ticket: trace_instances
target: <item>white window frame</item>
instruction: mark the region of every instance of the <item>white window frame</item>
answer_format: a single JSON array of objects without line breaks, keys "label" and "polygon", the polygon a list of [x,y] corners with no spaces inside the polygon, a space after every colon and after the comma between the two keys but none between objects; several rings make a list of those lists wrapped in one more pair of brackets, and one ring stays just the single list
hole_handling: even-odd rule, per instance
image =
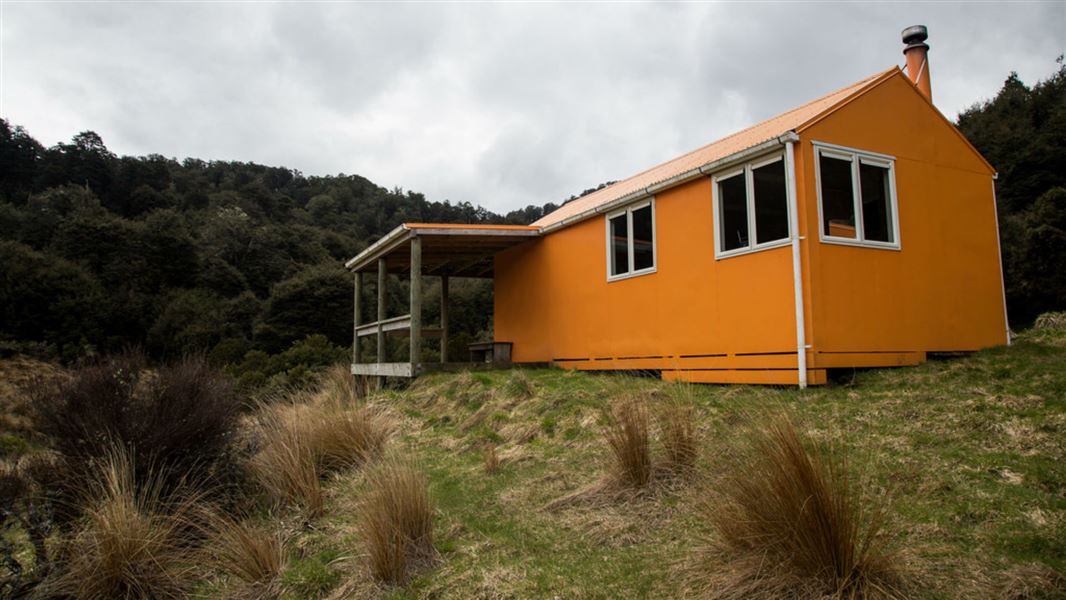
[{"label": "white window frame", "polygon": [[[894,156],[816,141],[812,141],[816,179],[817,205],[820,241],[823,243],[890,250],[901,250],[899,214],[894,164],[896,160]],[[823,155],[833,158],[850,162],[853,193],[853,208],[855,216],[856,238],[847,238],[829,235],[825,230],[823,212],[820,159]],[[859,164],[871,165],[888,169],[888,175],[890,212],[892,221],[892,242],[887,242],[865,239],[865,235],[862,208],[862,194],[859,176]]]},{"label": "white window frame", "polygon": [[[656,220],[655,197],[628,205],[605,215],[606,263],[607,282],[610,282],[637,277],[657,272],[657,243]],[[652,265],[638,271],[634,270],[633,218],[632,212],[649,206],[651,207],[652,255]],[[626,215],[627,229],[627,256],[629,271],[616,275],[611,275],[611,263],[613,254],[611,228],[611,220],[623,214]]]},{"label": "white window frame", "polygon": [[[790,244],[793,233],[791,226],[792,199],[789,191],[788,180],[791,176],[787,171],[788,166],[785,162],[785,155],[781,152],[776,152],[716,174],[712,175],[712,200],[713,220],[715,224],[714,249],[716,260],[776,248]],[[782,161],[785,170],[786,218],[789,233],[783,238],[758,244],[755,217],[755,197],[753,177],[753,170],[778,161]],[[722,230],[719,193],[719,181],[736,176],[743,173],[745,178],[747,220],[748,228],[748,246],[727,250],[723,249],[724,236]]]}]

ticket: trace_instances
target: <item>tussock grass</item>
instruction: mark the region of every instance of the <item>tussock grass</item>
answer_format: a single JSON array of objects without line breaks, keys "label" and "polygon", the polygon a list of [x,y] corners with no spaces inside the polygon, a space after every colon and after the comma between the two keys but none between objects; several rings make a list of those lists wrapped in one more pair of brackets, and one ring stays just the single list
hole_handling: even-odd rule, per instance
[{"label": "tussock grass", "polygon": [[513,397],[519,399],[526,399],[531,398],[536,395],[536,389],[533,383],[527,375],[520,369],[513,369],[506,385],[506,392]]},{"label": "tussock grass", "polygon": [[495,474],[499,469],[500,461],[497,453],[495,444],[490,443],[486,443],[483,452],[483,469],[486,474]]},{"label": "tussock grass", "polygon": [[112,448],[97,467],[96,478],[86,490],[86,505],[82,525],[65,544],[61,569],[42,587],[46,594],[65,595],[80,598],[187,598],[195,572],[195,532],[199,518],[198,495],[170,490],[165,501],[161,494],[164,482],[159,476],[150,476],[138,486],[135,479],[135,464],[125,449]]},{"label": "tussock grass", "polygon": [[815,446],[787,415],[765,417],[752,430],[748,445],[740,449],[727,471],[715,484],[700,507],[704,519],[711,524],[717,536],[710,548],[706,592],[713,597],[727,599],[774,598],[899,598],[897,557],[888,549],[884,513],[880,506],[858,488],[842,453]]},{"label": "tussock grass", "polygon": [[1044,313],[1037,317],[1033,325],[1034,329],[1045,330],[1066,330],[1066,310],[1059,312],[1050,312]]},{"label": "tussock grass", "polygon": [[275,503],[301,506],[309,518],[315,518],[321,514],[324,502],[320,478],[320,471],[310,442],[292,421],[284,418],[281,410],[270,407],[260,408],[258,429],[261,437],[261,449],[250,458],[249,467],[254,477]]},{"label": "tussock grass", "polygon": [[362,517],[361,529],[366,544],[370,573],[376,580],[396,584],[406,581],[411,566],[429,560],[433,554],[433,525],[434,509],[428,491],[428,479],[421,471],[409,464],[393,460],[385,462],[368,475],[370,488],[362,504]]},{"label": "tussock grass", "polygon": [[255,524],[249,521],[239,521],[225,515],[215,514],[210,520],[209,525],[210,539],[208,552],[220,570],[246,583],[269,587],[277,578],[285,564],[284,541],[278,533],[262,525]]},{"label": "tussock grass", "polygon": [[656,415],[660,444],[663,450],[663,468],[672,474],[685,476],[694,473],[699,453],[699,440],[696,426],[697,420],[694,405],[689,401],[671,398],[657,406]]},{"label": "tussock grass", "polygon": [[300,505],[312,519],[321,513],[323,500],[320,478],[327,473],[360,465],[379,455],[396,428],[393,421],[378,409],[355,403],[350,390],[344,383],[337,383],[334,376],[328,374],[318,389],[298,392],[285,401],[261,405],[257,412],[257,430],[260,438],[259,449],[250,460],[251,472],[275,502]]},{"label": "tussock grass", "polygon": [[649,414],[646,402],[643,398],[630,396],[622,399],[606,412],[603,434],[611,453],[611,474],[616,482],[622,486],[639,488],[647,485],[652,475],[652,467],[649,431],[650,427]]}]

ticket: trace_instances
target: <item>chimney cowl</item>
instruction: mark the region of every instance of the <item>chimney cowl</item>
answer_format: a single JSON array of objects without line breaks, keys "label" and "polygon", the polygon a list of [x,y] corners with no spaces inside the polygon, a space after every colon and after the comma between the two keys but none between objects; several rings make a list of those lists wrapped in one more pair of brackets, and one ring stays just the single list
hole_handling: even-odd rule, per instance
[{"label": "chimney cowl", "polygon": [[929,49],[928,45],[924,43],[928,36],[927,28],[923,25],[914,25],[904,29],[901,34],[902,41],[906,46],[903,51],[904,55],[913,48],[920,48]]}]

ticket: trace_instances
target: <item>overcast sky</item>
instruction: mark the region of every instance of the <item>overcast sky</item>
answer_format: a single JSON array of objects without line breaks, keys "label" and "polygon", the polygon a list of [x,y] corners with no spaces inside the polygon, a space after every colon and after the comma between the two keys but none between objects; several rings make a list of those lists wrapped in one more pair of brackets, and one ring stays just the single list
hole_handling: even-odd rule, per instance
[{"label": "overcast sky", "polygon": [[81,131],[95,130],[115,153],[248,161],[294,168],[308,174],[360,174],[381,185],[421,191],[431,200],[469,201],[499,211],[559,200],[606,180],[620,179],[902,61],[900,31],[911,23],[928,25],[934,102],[949,119],[978,100],[992,97],[1012,69],[1030,85],[1054,72],[1056,57],[1066,51],[1066,1],[1051,2],[898,4],[880,3],[548,4],[166,3],[0,3],[2,38],[0,114],[49,146]]}]

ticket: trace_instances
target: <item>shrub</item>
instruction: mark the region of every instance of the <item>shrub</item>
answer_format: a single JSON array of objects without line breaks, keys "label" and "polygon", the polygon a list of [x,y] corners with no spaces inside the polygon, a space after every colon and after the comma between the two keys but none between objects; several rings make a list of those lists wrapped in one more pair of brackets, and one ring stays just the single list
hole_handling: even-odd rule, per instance
[{"label": "shrub", "polygon": [[660,441],[664,454],[664,467],[672,473],[681,475],[693,473],[698,456],[699,442],[697,435],[695,411],[691,403],[679,400],[670,399],[659,405],[656,414],[660,437]]},{"label": "shrub", "polygon": [[139,352],[127,352],[75,370],[71,377],[41,389],[35,399],[37,429],[47,435],[56,451],[63,456],[75,477],[92,472],[90,465],[117,444],[137,457],[135,480],[142,483],[152,477],[160,480],[164,492],[189,478],[202,478],[214,474],[214,469],[227,455],[226,451],[237,422],[240,405],[230,380],[212,371],[202,356],[191,356],[150,372],[145,356]]},{"label": "shrub", "polygon": [[369,475],[370,489],[363,503],[363,518],[361,527],[367,548],[370,572],[376,579],[391,583],[400,583],[405,581],[410,564],[431,558],[433,550],[433,507],[429,496],[426,476],[410,465],[397,462],[387,462]]},{"label": "shrub", "polygon": [[135,465],[128,452],[120,445],[106,451],[104,460],[93,466],[95,478],[86,489],[84,523],[67,542],[60,562],[63,566],[43,587],[47,593],[85,598],[183,598],[188,596],[195,571],[194,532],[198,508],[196,495],[172,493],[167,500],[162,494],[164,479],[152,476],[139,485],[135,479]]},{"label": "shrub", "polygon": [[649,417],[646,402],[642,398],[629,397],[620,401],[610,410],[606,412],[603,433],[611,452],[612,461],[612,474],[618,483],[631,487],[643,487],[649,482],[652,472],[649,438]]},{"label": "shrub", "polygon": [[723,476],[702,507],[703,517],[712,525],[718,536],[711,548],[713,554],[727,566],[715,565],[711,580],[715,598],[868,598],[895,597],[893,557],[885,548],[883,511],[863,497],[849,472],[842,454],[813,446],[787,416],[768,419],[754,430],[749,445],[743,448],[730,472]]}]

